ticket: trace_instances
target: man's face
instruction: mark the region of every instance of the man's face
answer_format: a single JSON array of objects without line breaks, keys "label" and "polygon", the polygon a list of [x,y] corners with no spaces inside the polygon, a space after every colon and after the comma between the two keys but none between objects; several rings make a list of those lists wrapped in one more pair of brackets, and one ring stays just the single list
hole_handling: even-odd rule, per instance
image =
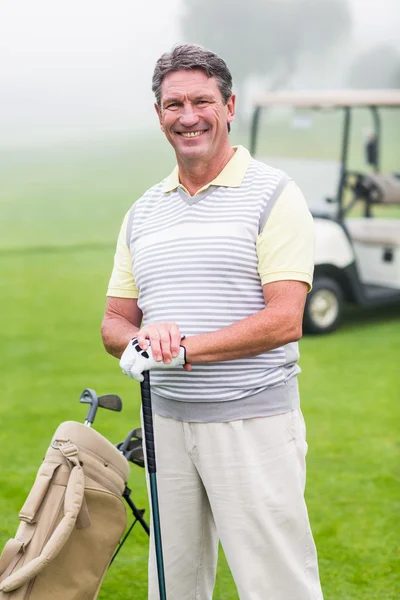
[{"label": "man's face", "polygon": [[189,160],[204,159],[209,160],[230,148],[227,125],[232,122],[234,116],[235,96],[232,96],[225,105],[215,77],[209,78],[203,70],[181,70],[167,75],[163,82],[161,90],[161,110],[156,104],[156,110],[159,117],[161,128],[176,152],[178,158]]}]

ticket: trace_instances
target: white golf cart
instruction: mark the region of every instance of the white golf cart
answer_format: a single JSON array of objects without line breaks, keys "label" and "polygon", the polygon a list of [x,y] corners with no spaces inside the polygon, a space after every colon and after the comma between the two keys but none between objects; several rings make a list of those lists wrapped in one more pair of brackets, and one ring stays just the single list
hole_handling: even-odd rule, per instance
[{"label": "white golf cart", "polygon": [[[255,102],[252,120],[250,146],[252,155],[275,167],[282,169],[295,180],[305,195],[315,220],[316,232],[315,268],[313,289],[308,296],[304,318],[304,332],[309,333],[323,333],[335,330],[340,324],[345,303],[368,306],[376,306],[395,302],[400,304],[400,217],[400,192],[400,114],[390,109],[400,106],[400,90],[344,91],[333,92],[269,92]],[[385,132],[392,135],[393,143],[389,150],[385,168],[389,165],[390,174],[382,174],[380,169],[382,145],[382,110],[385,114]],[[263,110],[263,127],[261,132],[261,114]],[[377,210],[384,218],[373,215]]]}]

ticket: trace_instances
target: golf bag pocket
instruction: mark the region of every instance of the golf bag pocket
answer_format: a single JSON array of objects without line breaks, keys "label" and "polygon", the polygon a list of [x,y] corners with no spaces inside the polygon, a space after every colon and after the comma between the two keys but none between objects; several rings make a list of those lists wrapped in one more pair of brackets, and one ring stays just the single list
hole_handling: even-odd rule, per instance
[{"label": "golf bag pocket", "polygon": [[74,422],[66,422],[59,426],[39,470],[33,486],[19,514],[20,524],[15,537],[7,542],[0,557],[0,600],[68,600],[95,599],[112,556],[126,526],[126,512],[122,497],[129,474],[129,466],[122,454],[107,440],[94,430]]}]

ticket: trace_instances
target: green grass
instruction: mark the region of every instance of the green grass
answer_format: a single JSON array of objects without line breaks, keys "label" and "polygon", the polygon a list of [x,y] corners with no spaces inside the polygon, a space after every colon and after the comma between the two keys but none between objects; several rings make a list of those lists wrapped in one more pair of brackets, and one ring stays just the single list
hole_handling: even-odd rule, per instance
[{"label": "green grass", "polygon": [[[0,547],[16,532],[18,512],[30,488],[53,431],[63,419],[83,420],[86,410],[77,400],[84,387],[120,394],[124,402],[123,414],[99,413],[95,427],[114,442],[122,440],[129,429],[139,425],[139,386],[121,374],[117,362],[103,351],[99,331],[118,227],[131,200],[173,165],[173,157],[155,144],[155,163],[150,170],[147,153],[134,153],[134,143],[95,151],[76,148],[72,155],[65,152],[29,157],[7,156],[8,168],[3,167],[0,206],[0,311],[2,400],[0,408]],[[304,338],[301,343],[301,377],[302,404],[308,427],[309,448],[307,501],[319,554],[321,577],[326,600],[394,600],[400,597],[399,415],[400,383],[398,361],[400,354],[400,309],[348,313],[343,329],[329,336]],[[106,576],[100,599],[146,598],[146,577],[147,537],[137,526],[128,543]],[[234,600],[238,598],[228,567],[221,554],[214,600]],[[148,509],[143,470],[132,465],[130,483],[136,505]]]}]

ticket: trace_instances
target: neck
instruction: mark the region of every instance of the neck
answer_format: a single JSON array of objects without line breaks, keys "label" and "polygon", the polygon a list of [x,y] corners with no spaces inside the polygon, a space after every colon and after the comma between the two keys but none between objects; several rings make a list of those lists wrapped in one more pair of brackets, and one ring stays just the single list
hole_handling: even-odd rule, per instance
[{"label": "neck", "polygon": [[197,159],[192,161],[188,160],[182,160],[177,156],[179,172],[179,178],[180,182],[188,191],[191,197],[200,189],[215,179],[234,155],[234,149],[229,145],[225,151],[209,159],[203,159],[200,161]]}]

